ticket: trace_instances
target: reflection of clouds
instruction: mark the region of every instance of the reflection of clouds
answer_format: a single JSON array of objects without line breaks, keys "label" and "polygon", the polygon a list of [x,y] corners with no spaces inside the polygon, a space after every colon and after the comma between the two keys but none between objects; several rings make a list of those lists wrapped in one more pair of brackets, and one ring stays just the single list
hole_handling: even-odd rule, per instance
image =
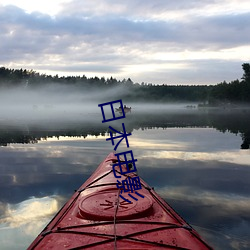
[{"label": "reflection of clouds", "polygon": [[[61,141],[40,142],[34,145],[25,145],[25,146],[17,144],[12,145],[7,149],[9,150],[5,155],[0,164],[1,165],[5,166],[9,165],[9,168],[4,168],[2,174],[11,176],[11,184],[20,184],[20,181],[18,168],[20,165],[25,166],[22,173],[27,172],[27,175],[37,174],[41,175],[46,174],[72,174],[91,173],[107,155],[112,149],[112,145],[105,141],[105,139],[95,140],[92,139],[88,140],[83,139],[79,140],[75,140],[72,137],[71,140]],[[93,155],[94,155],[95,162],[93,165]],[[28,179],[24,175],[23,178]],[[8,180],[8,181],[10,185],[10,180]]]},{"label": "reflection of clouds", "polygon": [[205,161],[203,162],[216,161],[237,164],[245,165],[249,166],[250,158],[248,151],[239,150],[235,150],[234,144],[240,144],[241,140],[240,136],[236,136],[229,133],[222,133],[214,129],[208,128],[169,128],[165,130],[159,129],[154,129],[147,131],[138,130],[134,131],[133,136],[129,137],[129,141],[131,148],[134,148],[135,154],[140,155],[140,159],[146,159],[150,162],[161,159],[170,160],[183,160],[187,161],[192,160]]},{"label": "reflection of clouds", "polygon": [[162,197],[166,199],[166,200],[171,199],[179,200],[187,203],[191,203],[198,204],[202,206],[215,206],[220,207],[216,215],[221,214],[226,214],[224,215],[233,214],[237,215],[244,214],[249,214],[250,208],[250,198],[248,197],[232,194],[228,194],[216,192],[203,191],[199,189],[196,191],[188,187],[165,187],[161,188],[157,188],[156,192]]},{"label": "reflection of clouds", "polygon": [[20,203],[14,205],[10,204],[5,204],[5,215],[0,218],[0,235],[1,249],[25,249],[34,239],[41,231],[47,223],[51,220],[53,215],[58,211],[61,205],[62,201],[61,197],[55,196],[50,197],[36,198],[32,198],[24,201]]},{"label": "reflection of clouds", "polygon": [[[133,136],[129,138],[130,145],[139,154],[141,159],[148,159],[149,161],[153,158],[157,159],[165,159],[167,160],[172,159],[208,161],[218,161],[245,165],[249,166],[250,158],[248,151],[231,149],[231,145],[235,145],[235,142],[240,143],[241,138],[229,133],[222,133],[210,128],[169,128],[165,130],[159,129],[150,131],[150,132],[139,130],[134,132]],[[225,145],[225,139],[227,142]]]},{"label": "reflection of clouds", "polygon": [[[139,174],[151,185],[157,187],[164,187],[156,190],[167,201],[173,199],[170,204],[174,206],[177,202],[184,211],[178,210],[187,220],[191,217],[190,222],[203,226],[212,225],[211,228],[216,228],[218,221],[227,228],[223,231],[228,232],[230,227],[232,234],[239,235],[243,230],[240,221],[243,215],[248,219],[250,209],[248,180],[250,156],[248,151],[232,150],[235,146],[234,140],[238,142],[240,138],[228,133],[223,134],[211,129],[195,129],[153,129],[145,131],[133,131],[132,136],[128,137],[130,147],[138,161]],[[78,188],[104,158],[113,148],[110,142],[106,142],[105,137],[101,136],[94,136],[87,138],[67,137],[54,138],[31,145],[12,144],[7,148],[3,148],[0,154],[1,180],[0,185],[1,189],[0,198],[11,203],[16,203],[33,195],[45,195],[58,194],[69,195],[74,188]],[[6,241],[6,247],[16,233],[19,242],[29,239],[27,246],[49,221],[52,211],[56,211],[56,202],[52,196],[41,199],[33,199],[14,205],[0,204],[0,218],[0,222],[3,226],[0,235],[0,242]],[[119,152],[128,150],[124,142],[119,145]],[[23,249],[23,246],[10,249]],[[233,246],[239,244],[232,241]],[[224,249],[231,249],[227,245]]]},{"label": "reflection of clouds", "polygon": [[6,203],[0,202],[0,221],[2,217],[3,218],[4,215],[6,210],[6,205],[7,207]]},{"label": "reflection of clouds", "polygon": [[190,128],[186,127],[184,128],[177,128],[157,129],[145,130],[147,131],[139,130],[135,130],[132,137],[136,142],[138,146],[144,147],[144,142],[146,142],[145,146],[146,150],[148,146],[151,147],[148,143],[152,143],[152,147],[155,143],[158,149],[166,149],[164,144],[171,146],[168,150],[171,150],[177,146],[180,148],[179,150],[195,152],[217,152],[223,150],[231,150],[235,148],[235,145],[239,145],[243,142],[240,136],[236,136],[228,132],[222,133],[214,129],[210,128]]},{"label": "reflection of clouds", "polygon": [[73,137],[71,141],[63,141],[41,142],[35,145],[29,144],[24,146],[19,144],[14,144],[0,152],[0,186],[1,190],[0,195],[0,199],[12,203],[17,203],[31,196],[45,196],[53,194],[71,194],[73,190],[79,187],[91,174],[103,160],[111,150],[109,144],[104,139],[100,140],[86,140],[74,141]]},{"label": "reflection of clouds", "polygon": [[[210,152],[190,152],[170,151],[160,151],[151,153],[152,157],[160,159],[178,159],[189,160],[210,161],[219,161],[237,164],[245,165],[249,166],[250,158],[249,152],[247,151],[237,150],[235,151],[230,151]],[[148,157],[150,156],[146,156],[144,157]]]},{"label": "reflection of clouds", "polygon": [[188,222],[195,226],[198,232],[216,249],[250,249],[250,222],[249,224],[250,216],[249,212],[250,210],[250,198],[244,196],[232,194],[228,194],[217,192],[211,192],[189,188],[191,187],[169,187],[157,188],[156,191],[163,198],[173,206],[175,207],[176,211],[180,213]]},{"label": "reflection of clouds", "polygon": [[[234,225],[231,232],[230,229],[226,232],[221,232],[201,227],[195,225],[194,227],[204,239],[211,244],[214,248],[215,249],[219,249],[223,250],[225,249],[229,250],[230,249],[235,250],[250,249],[250,241],[248,237],[244,238],[235,236],[241,231],[249,232],[250,230],[250,225],[245,226],[239,225],[240,226]],[[233,233],[236,232],[236,234]]]},{"label": "reflection of clouds", "polygon": [[33,230],[29,230],[33,227],[31,226],[34,225],[42,219],[52,215],[56,212],[58,211],[58,202],[56,198],[54,197],[44,197],[42,198],[32,198],[28,200],[22,202],[18,204],[12,205],[13,204],[8,204],[5,211],[5,216],[0,219],[0,223],[3,224],[7,225],[12,228],[19,227],[25,224],[27,225],[25,232],[33,234]]},{"label": "reflection of clouds", "polygon": [[63,157],[64,153],[65,152],[61,149],[54,149],[47,152],[47,157],[53,157],[58,158]]},{"label": "reflection of clouds", "polygon": [[147,140],[145,139],[141,139],[140,141],[138,140],[131,140],[131,143],[129,140],[129,145],[132,147],[140,147],[146,149],[155,149],[159,148],[162,149],[173,150],[180,149],[185,150],[185,144],[179,144],[175,142],[168,142],[164,141],[161,143],[154,141]]},{"label": "reflection of clouds", "polygon": [[[167,169],[168,168],[182,168],[187,165],[193,169],[196,168],[201,169],[201,166],[205,164],[209,164],[208,168],[219,168],[219,164],[235,164],[235,169],[241,167],[249,167],[250,156],[248,151],[238,150],[229,152],[223,151],[217,153],[209,152],[194,152],[170,151],[153,149],[141,151],[140,149],[135,149],[135,154],[140,161],[138,161],[138,165],[140,165],[142,169],[155,167]],[[197,163],[191,166],[192,161]]]}]

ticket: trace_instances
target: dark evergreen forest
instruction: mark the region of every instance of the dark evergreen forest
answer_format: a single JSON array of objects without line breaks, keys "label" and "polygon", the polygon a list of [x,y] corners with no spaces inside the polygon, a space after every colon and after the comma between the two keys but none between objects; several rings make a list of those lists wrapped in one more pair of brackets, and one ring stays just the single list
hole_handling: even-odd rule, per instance
[{"label": "dark evergreen forest", "polygon": [[130,78],[121,80],[118,80],[112,77],[105,79],[104,77],[100,78],[96,77],[87,78],[85,75],[79,76],[74,76],[60,77],[57,75],[53,76],[45,74],[41,74],[33,70],[19,69],[11,69],[3,67],[0,68],[0,88],[11,88],[18,87],[30,89],[35,89],[53,84],[64,85],[77,88],[85,93],[92,90],[96,90],[100,91],[112,89],[116,87],[122,87],[127,91],[121,91],[116,94],[117,99],[121,98],[125,101],[169,102],[182,101],[199,102],[201,106],[204,105],[215,106],[233,104],[250,104],[250,64],[246,63],[242,64],[243,74],[242,78],[234,80],[230,82],[223,82],[216,85],[169,85],[165,84],[159,85],[154,85],[150,83],[134,83]]}]

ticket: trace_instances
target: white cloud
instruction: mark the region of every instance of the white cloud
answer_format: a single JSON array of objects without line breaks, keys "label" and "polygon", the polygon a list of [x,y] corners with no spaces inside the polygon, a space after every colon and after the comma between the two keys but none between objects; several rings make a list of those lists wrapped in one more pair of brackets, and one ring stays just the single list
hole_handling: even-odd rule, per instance
[{"label": "white cloud", "polygon": [[51,197],[35,198],[31,198],[14,205],[12,204],[5,204],[4,214],[0,218],[0,235],[1,249],[26,249],[29,245],[42,230],[45,226],[52,218],[56,213],[62,205],[60,201],[62,199],[58,196],[49,196]]},{"label": "white cloud", "polygon": [[[39,3],[27,1],[16,1],[1,1],[0,10],[0,52],[1,56],[0,63],[7,67],[34,69],[38,71],[61,75],[84,74],[88,76],[112,76],[120,79],[131,77],[133,81],[160,83],[216,83],[225,80],[229,81],[241,77],[241,64],[250,59],[245,51],[249,50],[250,30],[248,23],[250,22],[249,1],[243,0],[240,5],[235,0],[205,1],[161,1],[144,1],[143,5],[138,1],[131,0],[124,2],[109,0],[100,1],[94,0],[78,1],[53,1],[53,6],[45,1]],[[53,16],[50,11],[46,10],[47,6],[52,10]]]},{"label": "white cloud", "polygon": [[57,14],[63,7],[63,6],[66,1],[64,0],[52,0],[54,1],[47,0],[39,1],[25,0],[19,1],[21,0],[1,0],[0,3],[1,4],[5,6],[6,5],[13,5],[18,6],[18,7],[23,9],[28,13],[35,12],[39,12],[46,13],[53,16]]},{"label": "white cloud", "polygon": [[[19,227],[24,224],[35,224],[34,221],[41,221],[42,218],[50,217],[58,211],[59,207],[58,208],[58,203],[55,197],[45,197],[41,198],[32,198],[15,205],[12,205],[8,204],[7,208],[5,211],[5,216],[0,219],[0,222],[13,228],[15,227]],[[29,233],[33,234],[33,230],[29,230],[30,226],[29,226],[26,233]]]}]

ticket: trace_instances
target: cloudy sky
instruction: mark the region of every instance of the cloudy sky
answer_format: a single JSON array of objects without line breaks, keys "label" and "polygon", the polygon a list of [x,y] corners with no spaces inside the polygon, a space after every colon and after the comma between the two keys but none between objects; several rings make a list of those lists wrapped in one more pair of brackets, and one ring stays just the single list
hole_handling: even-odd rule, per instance
[{"label": "cloudy sky", "polygon": [[250,61],[250,0],[244,0],[151,0],[128,0],[124,1],[110,0],[45,0],[41,1],[27,0],[0,0],[0,66],[12,68],[21,68],[32,69],[41,73],[65,75],[77,75],[113,77],[121,79],[130,77],[134,82],[150,82],[156,84],[214,84],[224,80],[228,81],[240,78],[243,74],[241,64]]}]

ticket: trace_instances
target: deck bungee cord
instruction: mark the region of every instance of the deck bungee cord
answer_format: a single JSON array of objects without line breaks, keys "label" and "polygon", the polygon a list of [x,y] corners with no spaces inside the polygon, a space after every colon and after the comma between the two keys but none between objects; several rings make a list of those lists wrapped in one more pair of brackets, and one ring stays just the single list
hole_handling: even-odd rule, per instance
[{"label": "deck bungee cord", "polygon": [[[110,154],[100,165],[90,178],[74,193],[72,197],[55,216],[45,228],[38,236],[28,249],[70,249],[72,250],[81,249],[113,249],[180,249],[184,250],[191,249],[212,249],[188,223],[167,203],[145,182],[141,181],[141,192],[143,198],[139,198],[128,203],[120,198],[122,190],[117,187],[117,183],[111,166],[116,162],[114,154]],[[136,172],[122,175],[123,180],[137,176]],[[121,171],[115,170],[118,175]]]}]

